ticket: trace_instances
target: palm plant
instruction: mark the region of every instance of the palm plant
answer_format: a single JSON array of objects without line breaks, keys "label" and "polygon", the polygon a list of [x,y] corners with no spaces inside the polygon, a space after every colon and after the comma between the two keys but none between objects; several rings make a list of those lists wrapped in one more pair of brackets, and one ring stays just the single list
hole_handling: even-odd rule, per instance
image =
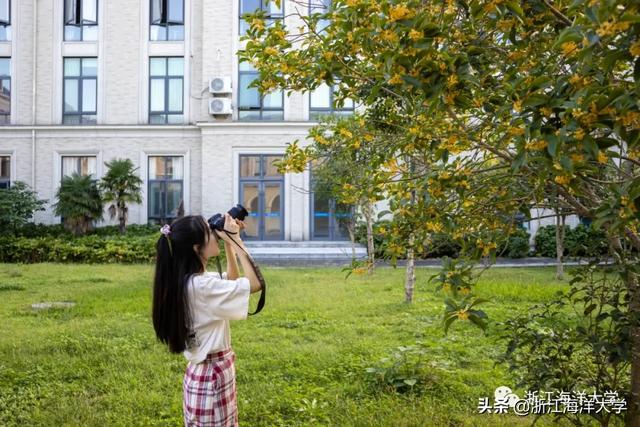
[{"label": "palm plant", "polygon": [[118,217],[119,226],[119,230],[122,235],[126,232],[126,223],[128,216],[128,208],[127,203],[142,203],[141,188],[142,181],[135,173],[138,168],[134,168],[133,162],[129,159],[115,159],[104,164],[109,168],[100,185],[103,192],[103,202],[113,202],[108,209],[111,219]]},{"label": "palm plant", "polygon": [[83,235],[93,228],[93,221],[102,219],[103,209],[103,204],[100,192],[97,183],[93,180],[91,176],[84,176],[74,173],[70,176],[65,176],[62,180],[60,187],[56,193],[57,203],[53,205],[55,214],[63,217],[63,221],[65,229],[72,232],[76,235]]}]

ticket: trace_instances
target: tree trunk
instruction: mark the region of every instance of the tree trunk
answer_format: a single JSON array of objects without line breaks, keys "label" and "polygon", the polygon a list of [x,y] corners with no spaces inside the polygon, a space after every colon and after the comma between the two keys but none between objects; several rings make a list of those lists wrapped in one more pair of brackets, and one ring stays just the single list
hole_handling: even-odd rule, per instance
[{"label": "tree trunk", "polygon": [[414,259],[415,259],[413,247],[415,237],[412,232],[409,237],[408,247],[407,254],[406,274],[405,283],[405,303],[411,303],[413,298],[414,285],[415,281],[415,272]]},{"label": "tree trunk", "polygon": [[375,257],[375,251],[373,235],[373,208],[370,202],[366,202],[366,205],[364,211],[366,222],[367,251],[368,257],[368,274],[372,274],[374,269]]},{"label": "tree trunk", "polygon": [[556,216],[556,261],[557,259],[556,268],[556,280],[563,280],[564,276],[563,265],[564,239],[565,231],[565,215],[558,213]]},{"label": "tree trunk", "polygon": [[637,274],[629,271],[626,280],[627,289],[629,293],[629,313],[632,320],[630,333],[631,349],[631,393],[628,405],[628,410],[626,427],[640,427],[640,323],[637,319],[637,315],[640,311],[640,292]]},{"label": "tree trunk", "polygon": [[121,235],[125,235],[126,230],[125,206],[124,203],[118,203],[119,221],[119,231]]}]

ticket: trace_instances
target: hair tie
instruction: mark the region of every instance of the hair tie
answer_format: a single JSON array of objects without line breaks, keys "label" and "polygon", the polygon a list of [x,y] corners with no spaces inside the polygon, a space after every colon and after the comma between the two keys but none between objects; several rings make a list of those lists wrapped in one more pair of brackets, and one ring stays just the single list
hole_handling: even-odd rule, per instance
[{"label": "hair tie", "polygon": [[165,224],[165,225],[161,227],[160,231],[164,236],[166,239],[169,246],[169,249],[171,256],[173,255],[172,250],[171,240],[170,240],[169,236],[171,232],[171,229],[169,224]]}]

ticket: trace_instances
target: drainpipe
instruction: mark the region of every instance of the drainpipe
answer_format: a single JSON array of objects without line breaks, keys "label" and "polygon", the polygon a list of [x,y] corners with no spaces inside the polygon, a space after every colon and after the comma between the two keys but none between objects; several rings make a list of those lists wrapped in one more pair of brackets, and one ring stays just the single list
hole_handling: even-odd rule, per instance
[{"label": "drainpipe", "polygon": [[[35,136],[36,112],[36,74],[37,66],[36,68],[37,54],[37,25],[38,19],[37,12],[38,14],[37,1],[39,0],[33,0],[33,7],[34,14],[33,23],[33,45],[32,52],[33,56],[32,71],[32,128],[31,132],[32,142],[32,187],[35,192],[36,190],[35,174],[36,166],[36,146],[35,148],[36,140]],[[34,221],[35,223],[35,216]]]}]

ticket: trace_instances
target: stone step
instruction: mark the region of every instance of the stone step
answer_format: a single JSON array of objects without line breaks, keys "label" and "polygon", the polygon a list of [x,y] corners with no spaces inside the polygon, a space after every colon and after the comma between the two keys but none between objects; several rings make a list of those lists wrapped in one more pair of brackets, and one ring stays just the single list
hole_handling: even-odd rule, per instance
[{"label": "stone step", "polygon": [[[351,242],[347,241],[331,242],[333,241],[302,241],[298,242],[282,241],[250,241],[245,243],[249,249],[253,258],[257,261],[280,262],[286,263],[291,262],[303,263],[308,262],[316,264],[334,263],[349,263],[354,255]],[[367,254],[366,247],[360,244],[355,244],[355,259],[361,259],[365,258]]]}]

